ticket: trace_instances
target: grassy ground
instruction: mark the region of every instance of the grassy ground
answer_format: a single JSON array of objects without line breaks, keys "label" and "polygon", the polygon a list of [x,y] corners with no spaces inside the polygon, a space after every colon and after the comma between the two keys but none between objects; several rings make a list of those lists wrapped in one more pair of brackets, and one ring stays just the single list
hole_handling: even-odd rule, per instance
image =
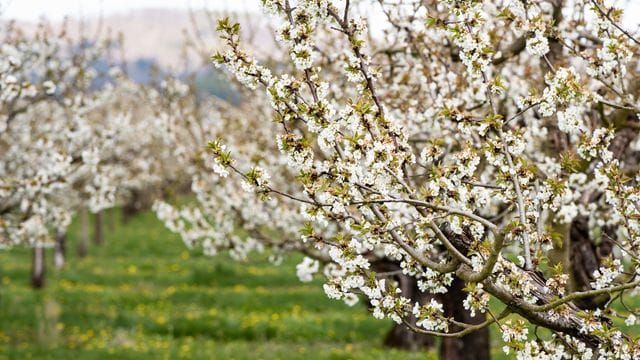
[{"label": "grassy ground", "polygon": [[[70,229],[69,262],[63,270],[55,271],[51,265],[52,253],[48,252],[47,288],[35,292],[29,285],[30,251],[22,249],[0,252],[0,359],[51,358],[62,359],[133,358],[284,359],[422,359],[435,356],[431,354],[394,351],[381,348],[380,344],[391,323],[371,318],[363,306],[352,308],[326,298],[319,282],[301,284],[294,275],[297,258],[290,259],[277,268],[259,257],[250,263],[236,263],[225,257],[211,258],[188,252],[179,239],[165,229],[150,212],[134,218],[126,226],[112,220],[116,213],[106,214],[106,244],[101,247],[92,246],[88,257],[80,259],[75,256],[75,225]],[[109,229],[109,222],[116,223]]]}]

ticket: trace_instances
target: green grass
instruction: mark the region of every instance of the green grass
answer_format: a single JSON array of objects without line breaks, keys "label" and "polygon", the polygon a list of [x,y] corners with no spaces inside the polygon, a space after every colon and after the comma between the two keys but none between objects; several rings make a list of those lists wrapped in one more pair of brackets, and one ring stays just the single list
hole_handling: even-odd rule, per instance
[{"label": "green grass", "polygon": [[26,248],[0,252],[0,359],[50,358],[61,359],[90,359],[107,358],[128,359],[151,358],[262,359],[415,359],[434,358],[433,353],[409,353],[382,348],[380,344],[391,323],[373,319],[362,305],[351,308],[325,297],[319,280],[308,284],[300,283],[295,275],[295,265],[300,258],[294,255],[279,266],[269,264],[263,255],[248,263],[235,262],[225,256],[207,257],[187,251],[178,237],[169,232],[148,212],[134,218],[125,226],[113,219],[118,215],[114,210],[105,215],[106,242],[102,247],[91,246],[88,258],[80,259],[75,255],[76,223],[69,229],[68,262],[62,271],[53,270],[51,250],[47,252],[47,287],[42,290],[32,290],[29,283],[30,253]]}]

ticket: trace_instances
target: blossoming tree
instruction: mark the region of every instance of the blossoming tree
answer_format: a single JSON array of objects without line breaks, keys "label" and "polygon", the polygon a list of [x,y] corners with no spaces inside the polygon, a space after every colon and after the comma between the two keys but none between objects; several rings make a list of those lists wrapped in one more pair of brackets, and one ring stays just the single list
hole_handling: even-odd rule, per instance
[{"label": "blossoming tree", "polygon": [[[261,117],[262,104],[234,124],[245,131],[245,138],[232,134],[211,142],[209,164],[220,178],[193,182],[203,210],[176,210],[163,203],[156,206],[160,216],[191,245],[201,244],[208,254],[230,247],[236,255],[265,247],[303,250],[309,256],[297,267],[300,278],[308,280],[323,261],[327,296],[351,303],[360,295],[366,297],[374,317],[392,319],[416,332],[448,338],[461,337],[495,324],[505,343],[504,351],[525,358],[631,359],[640,357],[640,347],[627,328],[636,324],[635,311],[623,300],[638,293],[640,224],[638,161],[639,37],[622,26],[622,11],[601,0],[518,1],[444,0],[380,2],[375,7],[387,19],[374,24],[382,36],[371,37],[358,6],[347,1],[309,0],[263,0],[264,7],[280,24],[276,34],[293,67],[278,64],[270,70],[242,49],[239,24],[223,19],[217,25],[227,47],[212,59],[230,70],[245,87],[265,94],[252,96],[248,108],[268,97],[270,111]],[[453,281],[464,283],[464,307],[482,322],[467,322],[445,311],[437,296],[417,300],[373,266],[382,257],[396,261],[403,274],[416,280],[421,290],[429,294],[448,292]],[[247,229],[246,237],[237,236],[238,225]]]},{"label": "blossoming tree", "polygon": [[[0,117],[0,246],[5,247],[23,243],[33,246],[34,286],[42,285],[44,266],[44,244],[52,244],[51,237],[61,238],[70,221],[73,198],[73,185],[99,176],[92,166],[95,162],[86,147],[94,141],[99,141],[87,128],[84,117],[90,97],[87,91],[96,74],[87,65],[98,58],[108,44],[102,43],[92,46],[79,46],[72,51],[63,32],[55,34],[43,23],[33,36],[28,36],[10,23],[2,34],[0,90],[2,103]],[[96,191],[90,198],[95,202],[104,197],[106,191]]]},{"label": "blossoming tree", "polygon": [[[24,244],[33,248],[33,285],[40,288],[44,280],[44,247],[56,246],[55,266],[64,265],[64,237],[73,213],[80,212],[85,221],[87,210],[96,214],[106,208],[128,202],[134,192],[145,191],[160,197],[165,189],[191,178],[185,170],[201,147],[195,145],[191,137],[202,121],[195,96],[187,85],[170,77],[157,86],[136,84],[114,65],[107,73],[100,73],[95,65],[99,61],[108,62],[114,43],[109,39],[98,41],[75,41],[69,38],[64,29],[55,34],[44,22],[32,36],[10,24],[2,33],[3,40],[0,56],[0,249]],[[86,253],[86,243],[80,241],[79,253]]]}]

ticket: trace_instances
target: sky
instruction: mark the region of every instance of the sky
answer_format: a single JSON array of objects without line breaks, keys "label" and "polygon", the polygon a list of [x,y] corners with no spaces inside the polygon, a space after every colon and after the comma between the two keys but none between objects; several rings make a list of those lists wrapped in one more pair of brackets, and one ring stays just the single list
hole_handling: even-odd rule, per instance
[{"label": "sky", "polygon": [[78,18],[94,17],[102,13],[106,15],[117,14],[125,14],[132,10],[148,8],[186,9],[190,7],[194,9],[207,8],[213,10],[250,11],[258,8],[259,0],[0,0],[0,9],[1,17],[7,19],[15,19],[34,22],[38,21],[42,16],[46,16],[49,20],[59,20],[67,15]]},{"label": "sky", "polygon": [[[0,0],[0,17],[7,19],[16,19],[25,21],[36,22],[44,16],[53,21],[62,19],[66,15],[77,18],[95,17],[101,14],[107,16],[113,14],[126,14],[132,10],[148,8],[185,9],[199,9],[206,8],[212,10],[247,11],[259,11],[259,0]],[[636,27],[640,22],[640,0],[618,0],[615,5],[625,8],[625,26]]]}]

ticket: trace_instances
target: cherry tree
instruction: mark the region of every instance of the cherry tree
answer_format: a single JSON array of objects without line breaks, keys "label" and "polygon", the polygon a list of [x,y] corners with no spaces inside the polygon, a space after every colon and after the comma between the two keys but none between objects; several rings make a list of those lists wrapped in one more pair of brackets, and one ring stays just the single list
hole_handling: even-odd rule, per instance
[{"label": "cherry tree", "polygon": [[[44,22],[35,34],[29,36],[11,24],[3,33],[4,41],[0,51],[0,99],[2,103],[0,110],[0,247],[22,245],[33,246],[33,284],[38,287],[44,282],[44,247],[56,247],[55,264],[60,268],[64,263],[64,237],[73,214],[79,211],[84,230],[79,238],[87,239],[87,211],[98,213],[102,210],[129,201],[133,194],[143,190],[160,197],[164,190],[190,178],[184,169],[191,157],[192,142],[185,137],[201,119],[193,89],[181,81],[169,77],[157,85],[135,84],[118,66],[111,66],[107,73],[100,73],[94,64],[109,61],[109,53],[116,44],[109,38],[98,41],[75,41],[69,38],[64,28],[56,34]],[[86,241],[80,241],[79,254],[86,254]]]},{"label": "cherry tree", "polygon": [[[3,33],[0,86],[2,104],[0,114],[0,246],[5,247],[24,244],[34,247],[34,285],[42,286],[44,266],[44,253],[43,246],[53,244],[52,237],[61,238],[71,219],[73,198],[71,190],[77,179],[91,177],[95,161],[86,148],[92,141],[82,116],[87,107],[88,89],[97,74],[88,65],[98,59],[108,46],[109,42],[102,42],[93,46],[78,46],[72,51],[68,40],[63,31],[55,35],[45,24],[41,24],[34,35],[29,36],[10,23]],[[103,202],[107,195],[102,187],[91,196],[93,202]]]},{"label": "cherry tree", "polygon": [[[101,210],[117,205],[125,205],[139,200],[141,193],[153,199],[163,197],[166,190],[180,186],[189,177],[184,168],[190,164],[192,142],[184,137],[192,130],[193,123],[201,121],[193,90],[186,84],[169,76],[155,86],[139,84],[130,79],[117,67],[110,72],[116,82],[106,86],[95,94],[94,106],[86,112],[89,123],[89,136],[92,141],[87,147],[99,159],[91,173],[92,177],[83,179],[84,183],[76,184],[79,207],[86,208],[92,213],[99,214]],[[95,193],[106,187],[108,191],[109,202],[96,201]],[[82,247],[78,250],[86,253],[87,236],[83,236]],[[99,226],[99,217],[95,224]]]},{"label": "cherry tree", "polygon": [[[219,178],[201,175],[192,183],[201,207],[177,209],[161,202],[155,207],[160,217],[190,245],[201,245],[209,255],[228,248],[241,259],[248,250],[265,248],[303,250],[308,256],[296,269],[302,280],[309,280],[323,261],[326,296],[352,303],[363,295],[375,318],[390,318],[415,332],[448,338],[461,337],[494,325],[502,335],[505,352],[523,358],[630,359],[640,357],[640,348],[628,329],[636,323],[636,311],[623,300],[637,295],[640,218],[638,175],[638,72],[639,36],[622,26],[623,11],[602,0],[548,1],[380,1],[374,30],[384,35],[372,37],[360,4],[322,0],[263,0],[264,9],[280,24],[275,34],[290,59],[269,68],[242,49],[239,24],[223,18],[217,26],[227,47],[213,56],[214,62],[227,68],[253,94],[235,116],[221,118],[220,138],[209,143],[211,157],[204,160]],[[454,281],[462,282],[465,295],[462,305],[482,322],[465,321],[448,313],[436,296],[417,301],[373,265],[380,257],[395,260],[404,275],[412,277],[426,294],[446,293]],[[238,236],[237,227],[247,228],[246,236]],[[271,107],[264,114],[264,98]]]}]

